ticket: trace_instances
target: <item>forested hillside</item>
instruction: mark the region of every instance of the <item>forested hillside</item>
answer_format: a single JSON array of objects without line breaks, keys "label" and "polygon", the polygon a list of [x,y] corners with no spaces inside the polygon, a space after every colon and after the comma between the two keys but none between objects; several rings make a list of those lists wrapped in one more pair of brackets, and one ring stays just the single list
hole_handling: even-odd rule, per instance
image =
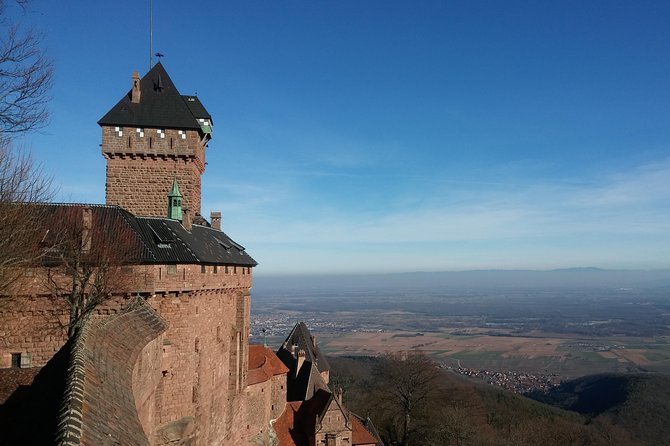
[{"label": "forested hillside", "polygon": [[566,382],[546,393],[535,393],[530,397],[549,404],[582,414],[597,421],[603,421],[622,427],[643,444],[654,445],[670,445],[670,436],[668,432],[670,425],[670,376],[653,374],[639,375],[602,374],[580,378]]},{"label": "forested hillside", "polygon": [[[545,404],[492,386],[477,383],[437,367],[435,363],[422,354],[410,354],[405,356],[395,355],[374,358],[366,357],[349,358],[341,357],[328,358],[332,365],[331,375],[334,386],[343,386],[345,403],[354,412],[372,419],[387,445],[418,446],[430,445],[519,446],[567,446],[571,445],[610,446],[659,445],[668,444],[661,433],[668,423],[651,425],[660,421],[657,415],[658,407],[667,414],[666,381],[638,379],[626,384],[610,382],[606,384],[633,390],[614,395],[604,407],[598,400],[592,404],[600,409],[599,413],[579,412],[571,405],[562,403],[579,401],[577,388],[587,390],[585,386],[564,387],[562,397],[545,396],[545,401],[550,401],[556,405]],[[601,399],[603,395],[596,392],[592,396],[582,392],[581,404],[585,404],[590,397]],[[654,431],[654,434],[642,435],[641,430]],[[593,384],[597,386],[598,378],[594,378]]]}]

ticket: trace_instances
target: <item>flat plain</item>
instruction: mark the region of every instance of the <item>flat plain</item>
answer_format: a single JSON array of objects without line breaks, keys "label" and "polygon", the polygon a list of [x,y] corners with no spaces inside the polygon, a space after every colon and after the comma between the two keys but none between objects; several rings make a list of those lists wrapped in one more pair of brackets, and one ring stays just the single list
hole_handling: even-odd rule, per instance
[{"label": "flat plain", "polygon": [[626,289],[602,287],[570,288],[506,288],[502,289],[466,290],[435,288],[405,290],[376,288],[341,290],[315,289],[289,292],[263,291],[254,295],[252,310],[252,341],[260,342],[263,336],[270,346],[278,346],[295,322],[303,319],[317,337],[321,348],[330,355],[371,356],[392,352],[421,349],[449,368],[534,373],[553,377],[557,380],[604,372],[653,372],[670,373],[670,301],[667,288]]}]

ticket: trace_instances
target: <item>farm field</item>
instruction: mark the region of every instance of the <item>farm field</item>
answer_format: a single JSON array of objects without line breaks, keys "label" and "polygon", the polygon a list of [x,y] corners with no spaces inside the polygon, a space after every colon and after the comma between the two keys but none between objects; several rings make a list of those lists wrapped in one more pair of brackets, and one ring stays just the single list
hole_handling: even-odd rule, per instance
[{"label": "farm field", "polygon": [[653,372],[670,373],[670,300],[665,289],[630,290],[610,289],[526,289],[498,291],[419,290],[405,291],[376,289],[345,292],[327,291],[284,294],[262,294],[253,300],[251,342],[265,342],[272,347],[278,347],[296,322],[304,320],[316,336],[320,346],[328,355],[351,356],[374,356],[391,352],[421,349],[448,368],[533,373],[565,379],[603,372]]},{"label": "farm field", "polygon": [[539,336],[532,337],[488,334],[454,335],[442,332],[430,333],[394,332],[372,333],[359,332],[347,334],[323,334],[319,337],[321,348],[331,355],[350,356],[375,355],[399,351],[419,349],[431,355],[435,360],[455,368],[481,369],[501,371],[513,371],[548,374],[568,378],[603,372],[631,372],[650,371],[670,373],[670,339],[664,337],[656,339],[639,339],[621,338],[599,339],[595,342],[574,337]]}]

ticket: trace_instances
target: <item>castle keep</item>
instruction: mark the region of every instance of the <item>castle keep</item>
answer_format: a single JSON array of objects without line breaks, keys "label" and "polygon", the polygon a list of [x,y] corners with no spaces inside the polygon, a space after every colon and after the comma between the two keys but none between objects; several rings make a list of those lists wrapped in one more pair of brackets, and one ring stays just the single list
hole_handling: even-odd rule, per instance
[{"label": "castle keep", "polygon": [[[106,204],[41,204],[35,248],[41,253],[31,268],[26,268],[8,293],[0,298],[0,418],[0,441],[68,445],[181,445],[370,446],[379,444],[363,420],[349,413],[328,385],[328,365],[304,323],[296,325],[277,355],[262,345],[249,345],[250,295],[255,259],[221,229],[221,213],[212,213],[208,222],[201,214],[201,176],[205,169],[205,153],[212,136],[212,118],[198,98],[180,94],[160,62],[143,77],[133,73],[130,91],[98,122],[102,130],[102,153],[106,160]],[[87,313],[72,312],[73,280],[87,270],[95,279],[84,294],[104,289],[104,298]],[[68,323],[77,320],[72,336],[68,336]]]},{"label": "castle keep", "polygon": [[199,215],[201,206],[201,176],[205,170],[205,153],[212,134],[212,119],[197,96],[184,96],[179,93],[159,61],[141,80],[137,72],[133,73],[131,91],[126,95],[105,115],[98,122],[102,129],[102,152],[107,161],[106,184],[106,203],[119,206],[139,216],[165,217],[166,213],[166,196],[175,178],[182,192],[184,210]]}]

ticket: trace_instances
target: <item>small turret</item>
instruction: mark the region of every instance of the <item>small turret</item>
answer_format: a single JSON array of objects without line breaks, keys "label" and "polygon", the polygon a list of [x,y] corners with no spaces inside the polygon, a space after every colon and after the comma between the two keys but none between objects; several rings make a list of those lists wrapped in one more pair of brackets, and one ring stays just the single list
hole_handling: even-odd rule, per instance
[{"label": "small turret", "polygon": [[182,196],[179,189],[178,184],[175,177],[173,181],[171,189],[168,195],[168,210],[167,215],[169,219],[177,220],[182,222]]}]

